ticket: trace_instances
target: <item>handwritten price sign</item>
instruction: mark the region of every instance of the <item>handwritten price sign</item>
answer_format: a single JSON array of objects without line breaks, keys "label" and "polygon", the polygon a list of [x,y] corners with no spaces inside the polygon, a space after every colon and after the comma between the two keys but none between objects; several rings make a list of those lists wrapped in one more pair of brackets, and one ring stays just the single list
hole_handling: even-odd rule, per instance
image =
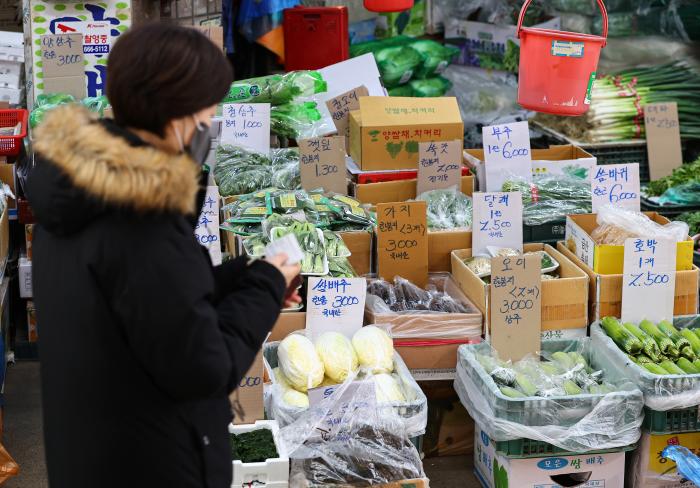
[{"label": "handwritten price sign", "polygon": [[405,278],[419,286],[424,286],[428,279],[428,247],[426,213],[426,202],[381,203],[377,205],[377,235],[378,273],[381,278],[391,281],[397,275]]},{"label": "handwritten price sign", "polygon": [[610,205],[640,212],[640,193],[639,164],[635,163],[625,164],[603,165],[595,167],[591,175],[592,207],[593,213],[597,213],[602,206]]},{"label": "handwritten price sign", "polygon": [[523,246],[522,214],[523,209],[521,192],[500,192],[486,193],[478,192],[473,195],[473,243],[472,247],[473,255],[488,255],[487,247],[492,246],[500,248],[512,248],[522,252]]},{"label": "handwritten price sign", "polygon": [[313,340],[324,332],[338,332],[350,338],[362,327],[363,322],[366,292],[366,278],[343,278],[309,277],[308,285],[307,304],[306,327],[309,331]]},{"label": "handwritten price sign", "polygon": [[674,241],[666,239],[654,239],[630,238],[625,241],[623,273],[622,310],[621,314],[623,321],[637,322],[646,319],[656,322],[663,320],[672,320],[674,306],[676,255],[677,247]]},{"label": "handwritten price sign", "polygon": [[303,140],[299,142],[300,156],[300,173],[302,187],[307,190],[322,188],[327,191],[343,194],[347,194],[347,189],[345,155],[345,138],[340,136],[322,137]]},{"label": "handwritten price sign", "polygon": [[644,116],[648,155],[651,179],[654,180],[671,174],[672,170],[680,166],[683,163],[677,105],[675,102],[647,104],[644,108]]},{"label": "handwritten price sign", "polygon": [[360,86],[335,97],[325,103],[329,110],[338,134],[346,139],[346,147],[348,146],[349,130],[349,113],[354,110],[359,110],[360,107],[359,102],[360,97],[368,96],[368,89],[364,86]]},{"label": "handwritten price sign", "polygon": [[221,143],[240,146],[261,154],[269,154],[270,148],[270,103],[257,103],[255,104],[225,104],[223,108],[223,120],[221,132]]},{"label": "handwritten price sign", "polygon": [[219,222],[219,196],[218,187],[208,185],[202,210],[198,218],[195,230],[195,236],[198,242],[208,250],[213,264],[218,266],[222,261]]},{"label": "handwritten price sign", "polygon": [[436,189],[443,189],[457,186],[459,190],[462,164],[462,141],[444,141],[442,142],[423,142],[419,144],[419,159],[417,183],[417,194]]},{"label": "handwritten price sign", "polygon": [[486,173],[486,191],[495,192],[501,191],[505,181],[514,177],[522,179],[530,183],[532,179],[532,165],[528,123],[525,121],[493,126],[483,126],[482,131]]},{"label": "handwritten price sign", "polygon": [[541,332],[541,258],[539,254],[493,258],[490,290],[491,306],[491,343],[502,359],[518,360],[528,354],[538,352],[540,348]]}]

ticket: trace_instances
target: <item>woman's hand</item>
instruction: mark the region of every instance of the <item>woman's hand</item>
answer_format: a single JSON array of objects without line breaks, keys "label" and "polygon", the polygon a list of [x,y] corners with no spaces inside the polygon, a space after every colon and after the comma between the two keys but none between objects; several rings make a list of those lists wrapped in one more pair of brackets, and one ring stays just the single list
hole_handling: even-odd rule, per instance
[{"label": "woman's hand", "polygon": [[[284,277],[286,284],[288,290],[291,287],[301,271],[301,266],[299,263],[292,265],[285,264],[288,258],[287,254],[281,253],[264,259],[276,268],[277,268]],[[284,308],[291,307],[301,303],[301,298],[297,290],[295,288],[290,295],[288,292],[285,297]]]}]

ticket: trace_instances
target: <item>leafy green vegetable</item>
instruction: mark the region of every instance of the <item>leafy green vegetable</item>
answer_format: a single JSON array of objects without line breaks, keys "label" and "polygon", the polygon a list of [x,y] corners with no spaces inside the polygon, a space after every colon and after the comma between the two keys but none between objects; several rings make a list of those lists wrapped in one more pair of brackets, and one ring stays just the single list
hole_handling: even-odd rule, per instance
[{"label": "leafy green vegetable", "polygon": [[472,198],[455,189],[440,189],[425,192],[418,196],[415,200],[427,202],[427,222],[430,230],[456,229],[471,229],[472,221]]},{"label": "leafy green vegetable", "polygon": [[684,164],[672,171],[672,174],[650,182],[647,187],[646,192],[648,196],[659,196],[663,194],[671,188],[684,183],[696,182],[700,182],[700,157],[693,162],[688,164]]},{"label": "leafy green vegetable", "polygon": [[322,118],[315,102],[305,102],[301,103],[290,103],[272,107],[270,113],[271,132],[283,137],[294,139],[302,139],[316,136],[315,126]]},{"label": "leafy green vegetable", "polygon": [[562,175],[543,175],[533,177],[532,184],[522,179],[506,181],[503,185],[502,191],[518,191],[522,193],[523,207],[523,220],[526,225],[539,225],[565,219],[567,215],[588,213],[592,212],[591,203],[591,190],[589,181]]},{"label": "leafy green vegetable", "polygon": [[694,212],[686,212],[682,214],[675,218],[675,220],[679,220],[685,222],[689,225],[690,230],[690,234],[693,235],[700,233],[700,211],[696,211]]},{"label": "leafy green vegetable", "polygon": [[268,459],[275,459],[279,457],[271,429],[263,428],[240,434],[231,434],[230,443],[232,460],[239,460],[244,463],[264,462]]},{"label": "leafy green vegetable", "polygon": [[449,80],[441,76],[437,76],[432,78],[426,79],[412,80],[409,84],[414,97],[443,97],[452,87],[452,82]]},{"label": "leafy green vegetable", "polygon": [[223,103],[243,103],[247,102],[270,103],[275,106],[288,103],[301,96],[308,96],[327,91],[327,85],[318,71],[296,71],[281,75],[277,74],[263,77],[237,81],[232,84],[228,94]]},{"label": "leafy green vegetable", "polygon": [[216,164],[213,175],[222,196],[226,196],[246,194],[264,188],[274,186],[284,189],[294,189],[300,186],[299,164],[298,153],[296,149],[272,149],[271,157],[248,151],[236,146],[223,144],[218,146],[216,150]]}]

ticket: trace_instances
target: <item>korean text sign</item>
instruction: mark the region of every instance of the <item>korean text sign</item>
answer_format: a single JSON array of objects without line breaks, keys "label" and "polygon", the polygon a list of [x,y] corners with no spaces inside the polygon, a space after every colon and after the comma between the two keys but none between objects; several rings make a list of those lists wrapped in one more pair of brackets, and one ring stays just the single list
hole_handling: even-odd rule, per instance
[{"label": "korean text sign", "polygon": [[472,255],[488,255],[488,246],[500,248],[512,248],[522,252],[523,247],[522,196],[520,192],[478,192],[473,194],[473,221],[472,226],[473,234]]},{"label": "korean text sign", "polygon": [[368,96],[368,89],[364,86],[360,86],[341,94],[327,101],[326,104],[330,113],[339,136],[346,138],[346,148],[347,146],[347,138],[349,138],[349,113],[354,110],[359,110],[360,106],[359,101],[359,97]]},{"label": "korean text sign", "polygon": [[270,150],[270,103],[257,103],[255,104],[225,104],[223,108],[223,120],[221,132],[221,143],[230,144],[243,147],[254,152],[262,154],[269,154]]},{"label": "korean text sign", "polygon": [[366,292],[366,278],[347,278],[309,277],[307,299],[306,327],[314,340],[324,332],[339,332],[350,339],[362,326],[363,322]]},{"label": "korean text sign", "polygon": [[195,236],[198,242],[208,249],[213,265],[219,265],[222,261],[219,222],[219,196],[218,187],[208,185],[202,210],[198,217],[195,230]]},{"label": "korean text sign", "polygon": [[492,258],[490,294],[491,301],[490,324],[491,343],[501,359],[517,361],[528,354],[535,353],[540,350],[541,332],[541,256],[537,254],[522,255]]},{"label": "korean text sign", "polygon": [[300,173],[302,187],[307,190],[322,188],[328,192],[347,194],[347,188],[345,154],[345,138],[337,136],[317,137],[299,141],[300,161]]},{"label": "korean text sign", "polygon": [[396,276],[401,276],[419,286],[425,286],[428,279],[428,246],[426,212],[426,202],[422,201],[415,202],[381,203],[377,205],[377,237],[378,273],[381,278],[391,281]]},{"label": "korean text sign", "polygon": [[461,181],[462,157],[462,141],[440,141],[436,142],[419,142],[419,158],[417,184],[417,194],[419,195],[426,191],[454,187],[459,191]]},{"label": "korean text sign", "polygon": [[528,123],[524,121],[500,125],[482,127],[486,177],[486,190],[490,192],[497,192],[502,190],[504,183],[510,179],[517,178],[528,182],[532,182],[532,165]]},{"label": "korean text sign", "polygon": [[592,209],[596,214],[601,207],[610,205],[635,211],[640,211],[640,190],[639,163],[631,163],[627,164],[596,165],[591,173]]},{"label": "korean text sign", "polygon": [[622,320],[637,323],[644,319],[656,322],[663,320],[672,320],[674,307],[676,256],[677,244],[673,240],[667,239],[641,238],[630,238],[625,240],[624,253],[622,300],[622,309],[621,314]]},{"label": "korean text sign", "polygon": [[650,178],[654,180],[670,175],[673,169],[681,166],[683,162],[677,104],[676,102],[646,104],[644,107],[645,135],[646,135],[649,164]]}]

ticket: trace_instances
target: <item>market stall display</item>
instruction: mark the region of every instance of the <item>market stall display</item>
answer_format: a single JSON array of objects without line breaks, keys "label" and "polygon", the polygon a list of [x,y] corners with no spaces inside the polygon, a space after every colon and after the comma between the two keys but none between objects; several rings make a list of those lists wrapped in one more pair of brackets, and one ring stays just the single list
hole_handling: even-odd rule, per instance
[{"label": "market stall display", "polygon": [[269,157],[246,150],[242,148],[226,144],[221,144],[216,149],[216,165],[213,172],[221,196],[229,196],[246,194],[270,187],[293,190],[300,187],[299,154],[297,149],[272,149]]},{"label": "market stall display", "polygon": [[472,198],[464,194],[456,188],[452,189],[432,190],[423,193],[417,196],[415,200],[427,202],[427,219],[429,230],[449,230],[456,229],[471,230],[472,220]]},{"label": "market stall display", "polygon": [[30,127],[34,128],[40,124],[47,112],[61,105],[75,103],[79,103],[91,112],[95,113],[101,117],[105,115],[105,110],[110,106],[106,96],[88,97],[81,100],[76,100],[76,98],[68,94],[54,93],[52,94],[42,94],[38,95],[33,109],[30,114],[29,119]]}]

